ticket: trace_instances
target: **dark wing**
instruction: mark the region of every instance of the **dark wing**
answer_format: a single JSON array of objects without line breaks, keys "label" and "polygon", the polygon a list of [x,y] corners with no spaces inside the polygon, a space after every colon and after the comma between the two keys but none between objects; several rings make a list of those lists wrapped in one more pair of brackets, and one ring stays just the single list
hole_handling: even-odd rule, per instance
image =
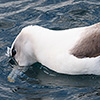
[{"label": "dark wing", "polygon": [[94,32],[93,34],[89,35],[83,39],[79,41],[78,42],[73,48],[72,47],[71,54],[72,54],[77,57],[80,58],[91,57],[89,58],[94,57],[100,56],[100,32],[96,32],[98,31]]}]

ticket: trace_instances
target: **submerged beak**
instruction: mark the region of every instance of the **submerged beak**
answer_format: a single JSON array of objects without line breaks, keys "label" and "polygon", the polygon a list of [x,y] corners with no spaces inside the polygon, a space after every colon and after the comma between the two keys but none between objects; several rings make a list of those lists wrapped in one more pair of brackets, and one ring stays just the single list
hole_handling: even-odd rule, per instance
[{"label": "submerged beak", "polygon": [[22,75],[23,72],[22,69],[18,68],[18,66],[17,66],[14,68],[13,69],[9,75],[8,76],[8,80],[9,82],[13,82],[14,83],[16,78],[18,78],[16,77]]},{"label": "submerged beak", "polygon": [[14,83],[16,78],[19,76],[20,76],[29,68],[25,66],[20,66],[16,65],[14,66],[13,67],[13,68],[11,72],[8,76],[8,80],[9,82],[13,82]]}]

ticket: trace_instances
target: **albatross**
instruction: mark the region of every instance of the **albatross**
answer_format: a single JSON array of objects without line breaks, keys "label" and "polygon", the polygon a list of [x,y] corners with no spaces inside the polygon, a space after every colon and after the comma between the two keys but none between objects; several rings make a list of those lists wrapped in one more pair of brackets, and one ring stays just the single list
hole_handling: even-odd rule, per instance
[{"label": "albatross", "polygon": [[64,30],[52,30],[35,25],[31,25],[24,28],[21,31],[16,38],[7,52],[9,55],[10,56],[16,61],[17,65],[13,68],[12,72],[8,75],[8,79],[10,82],[14,82],[16,77],[19,75],[21,75],[23,71],[31,65],[36,62],[40,62],[41,64],[58,73],[68,74],[72,75],[89,74],[100,75],[100,23],[96,23],[96,24],[89,26],[82,27]]}]

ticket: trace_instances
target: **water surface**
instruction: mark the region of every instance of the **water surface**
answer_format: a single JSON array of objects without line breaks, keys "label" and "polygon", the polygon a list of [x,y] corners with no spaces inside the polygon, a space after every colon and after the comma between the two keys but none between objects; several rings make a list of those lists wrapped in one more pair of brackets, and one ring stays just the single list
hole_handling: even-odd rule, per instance
[{"label": "water surface", "polygon": [[100,4],[99,0],[47,0],[0,0],[0,100],[100,100],[100,76],[89,75],[85,75],[75,76],[59,74],[50,70],[38,63],[34,64],[35,65],[30,66],[29,70],[20,77],[18,77],[15,83],[10,83],[7,81],[7,77],[11,70],[11,67],[9,63],[9,59],[5,56],[6,51],[6,47],[9,46],[10,47],[13,41],[18,34],[21,30],[24,27],[28,25],[39,25],[50,29],[57,30],[63,30],[71,28],[86,26],[91,25],[100,21]]}]

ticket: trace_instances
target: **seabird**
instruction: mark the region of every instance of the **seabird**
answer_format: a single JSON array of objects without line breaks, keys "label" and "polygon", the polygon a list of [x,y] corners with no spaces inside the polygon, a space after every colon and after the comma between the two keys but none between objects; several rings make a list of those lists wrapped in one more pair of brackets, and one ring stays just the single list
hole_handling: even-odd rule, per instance
[{"label": "seabird", "polygon": [[11,48],[9,48],[8,52],[9,56],[10,56],[16,61],[17,65],[18,66],[15,66],[10,74],[9,73],[8,79],[10,82],[14,82],[16,77],[22,73],[26,68],[36,62],[40,62],[43,65],[56,72],[60,73],[73,75],[88,74],[100,75],[100,23],[99,23],[89,26],[82,27],[65,30],[52,30],[48,29],[35,25],[33,26],[31,25],[24,28],[23,28],[12,44]]}]

